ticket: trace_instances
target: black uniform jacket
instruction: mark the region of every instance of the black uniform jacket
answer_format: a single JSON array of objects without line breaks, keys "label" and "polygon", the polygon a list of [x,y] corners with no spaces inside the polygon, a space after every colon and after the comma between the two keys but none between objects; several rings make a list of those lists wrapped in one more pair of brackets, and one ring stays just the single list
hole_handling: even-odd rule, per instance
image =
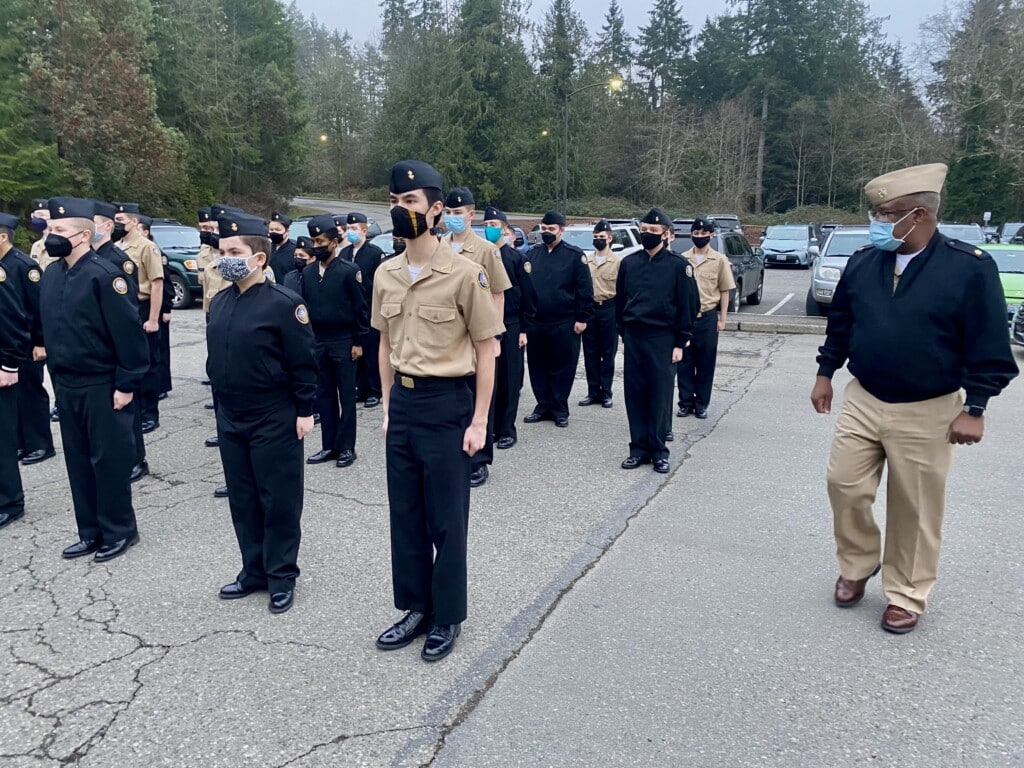
[{"label": "black uniform jacket", "polygon": [[295,256],[296,244],[291,240],[287,239],[279,246],[273,246],[273,252],[269,259],[269,263],[274,275],[275,280],[279,283],[283,283],[285,276],[290,272],[295,270]]},{"label": "black uniform jacket", "polygon": [[384,257],[383,251],[378,247],[366,241],[353,258],[353,245],[348,245],[341,250],[338,258],[358,266],[362,274],[362,285],[368,308],[372,304],[372,289],[375,273]]},{"label": "black uniform jacket", "polygon": [[536,245],[526,254],[525,261],[530,263],[529,272],[538,297],[534,321],[538,324],[552,324],[570,321],[581,323],[588,322],[593,313],[593,289],[592,280],[584,252],[575,246],[562,241],[551,252],[545,244]]},{"label": "black uniform jacket", "polygon": [[295,404],[298,417],[312,416],[316,391],[317,367],[314,360],[312,331],[307,310],[300,296],[278,284],[265,281],[252,286],[242,294],[236,284],[218,293],[211,302],[207,339],[208,354],[207,372],[220,401],[231,410],[247,410],[275,404],[286,398]]},{"label": "black uniform jacket", "polygon": [[149,349],[139,316],[137,303],[131,296],[133,288],[120,270],[90,250],[69,269],[66,260],[59,260],[48,267],[42,275],[40,296],[43,338],[50,372],[65,385],[71,387],[111,383],[121,392],[137,392],[149,365]]},{"label": "black uniform jacket", "polygon": [[30,316],[24,305],[20,288],[7,273],[7,257],[0,264],[0,270],[3,274],[3,278],[0,282],[0,367],[8,373],[16,372],[22,363],[29,359],[31,341]]},{"label": "black uniform jacket", "polygon": [[616,323],[621,335],[625,328],[638,333],[674,335],[674,347],[683,348],[692,337],[693,325],[700,306],[691,265],[664,246],[652,258],[644,249],[633,253],[621,260],[617,277],[615,303]]},{"label": "black uniform jacket", "polygon": [[503,265],[512,285],[504,294],[504,323],[507,328],[511,324],[519,324],[522,329],[530,323],[536,315],[537,294],[532,277],[532,263],[530,267],[531,272],[527,271],[525,258],[523,253],[506,244],[500,250]]},{"label": "black uniform jacket", "polygon": [[19,249],[13,247],[0,262],[5,274],[5,280],[11,283],[18,295],[22,306],[29,319],[30,342],[32,346],[43,346],[40,305],[40,289],[42,272],[35,260]]},{"label": "black uniform jacket", "polygon": [[339,256],[332,259],[321,277],[319,264],[311,264],[304,268],[301,282],[302,294],[307,306],[312,327],[317,341],[325,341],[352,338],[356,345],[360,345],[369,328],[369,312],[365,294],[362,287],[365,278],[356,264]]},{"label": "black uniform jacket", "polygon": [[870,394],[887,403],[918,402],[965,389],[967,405],[986,406],[989,398],[1000,393],[1018,372],[1009,344],[1005,301],[996,264],[982,249],[935,233],[925,250],[910,261],[893,291],[897,254],[868,247],[852,255],[834,294],[828,321],[826,343],[818,350],[819,375],[830,377],[845,364]]}]

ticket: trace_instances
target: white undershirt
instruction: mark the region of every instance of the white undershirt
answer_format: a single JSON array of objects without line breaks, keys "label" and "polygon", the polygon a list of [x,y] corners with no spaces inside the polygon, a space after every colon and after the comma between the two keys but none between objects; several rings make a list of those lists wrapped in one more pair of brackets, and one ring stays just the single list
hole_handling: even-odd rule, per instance
[{"label": "white undershirt", "polygon": [[706,255],[698,253],[694,253],[695,260],[696,260],[698,265],[702,263],[706,259]]},{"label": "white undershirt", "polygon": [[462,248],[462,243],[456,243],[453,238],[451,241],[450,239],[450,244],[454,252],[459,252]]},{"label": "white undershirt", "polygon": [[412,281],[414,281],[418,278],[422,271],[424,267],[415,267],[410,264],[407,267]]},{"label": "white undershirt", "polygon": [[896,259],[897,269],[900,275],[905,271],[911,260],[923,252],[923,249],[917,252],[909,254],[904,254],[896,253]]},{"label": "white undershirt", "polygon": [[603,265],[607,259],[607,257],[595,253],[595,260],[598,266]]}]

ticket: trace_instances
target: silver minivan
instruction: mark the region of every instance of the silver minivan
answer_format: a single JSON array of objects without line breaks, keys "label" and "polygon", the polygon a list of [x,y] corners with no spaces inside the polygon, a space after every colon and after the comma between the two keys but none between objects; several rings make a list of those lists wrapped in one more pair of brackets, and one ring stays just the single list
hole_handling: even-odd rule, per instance
[{"label": "silver minivan", "polygon": [[843,226],[831,231],[819,256],[815,262],[811,282],[806,301],[806,316],[827,316],[835,290],[850,257],[857,250],[870,243],[869,227],[864,226]]}]

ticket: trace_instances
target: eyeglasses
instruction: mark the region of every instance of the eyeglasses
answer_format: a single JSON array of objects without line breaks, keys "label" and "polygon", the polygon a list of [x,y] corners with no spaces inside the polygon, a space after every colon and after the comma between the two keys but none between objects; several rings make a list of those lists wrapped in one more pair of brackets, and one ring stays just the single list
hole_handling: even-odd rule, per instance
[{"label": "eyeglasses", "polygon": [[905,214],[916,210],[916,208],[909,209],[905,209],[885,211],[870,210],[868,214],[871,221],[890,222],[897,220],[899,214]]}]

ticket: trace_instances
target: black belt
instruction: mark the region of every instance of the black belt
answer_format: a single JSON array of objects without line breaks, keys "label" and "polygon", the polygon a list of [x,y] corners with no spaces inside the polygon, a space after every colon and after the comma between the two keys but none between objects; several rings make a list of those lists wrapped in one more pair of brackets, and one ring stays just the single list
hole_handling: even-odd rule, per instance
[{"label": "black belt", "polygon": [[439,389],[451,387],[460,384],[465,384],[467,377],[463,376],[457,377],[424,377],[408,375],[395,371],[395,385],[399,386],[406,389]]},{"label": "black belt", "polygon": [[717,307],[711,308],[713,309],[702,310],[698,312],[696,317],[699,319],[713,312],[718,312],[719,308]]},{"label": "black belt", "polygon": [[595,305],[601,306],[605,304],[611,303],[614,301],[614,297],[606,299],[600,300],[595,299],[594,301]]}]

